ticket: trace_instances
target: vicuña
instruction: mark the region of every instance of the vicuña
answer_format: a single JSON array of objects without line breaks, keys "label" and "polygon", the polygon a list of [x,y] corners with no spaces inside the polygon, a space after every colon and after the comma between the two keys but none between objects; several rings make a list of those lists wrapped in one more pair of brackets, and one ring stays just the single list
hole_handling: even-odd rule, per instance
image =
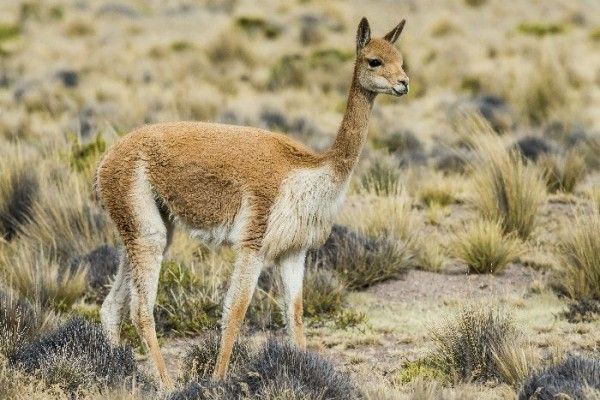
[{"label": "vicu\u00f1a", "polygon": [[394,45],[406,23],[404,19],[382,38],[371,38],[368,20],[363,17],[358,27],[356,42],[356,60],[345,113],[335,141],[328,150],[318,153],[284,135],[250,127],[201,122],[174,122],[143,126],[128,134],[112,147],[99,164],[96,175],[96,188],[102,203],[115,224],[125,246],[125,252],[112,287],[101,308],[101,323],[112,341],[118,342],[122,314],[129,304],[132,321],[148,350],[164,386],[169,387],[173,384],[160,351],[156,335],[153,313],[162,258],[171,241],[175,225],[179,223],[188,228],[192,235],[214,242],[232,244],[237,256],[228,291],[224,300],[220,349],[213,375],[216,379],[225,377],[232,350],[263,266],[272,262],[279,267],[284,287],[284,300],[288,331],[291,339],[297,346],[304,347],[302,286],[306,251],[324,244],[345,195],[351,175],[366,140],[368,122],[374,100],[379,93],[401,96],[408,92],[408,78],[403,69],[403,58]]}]

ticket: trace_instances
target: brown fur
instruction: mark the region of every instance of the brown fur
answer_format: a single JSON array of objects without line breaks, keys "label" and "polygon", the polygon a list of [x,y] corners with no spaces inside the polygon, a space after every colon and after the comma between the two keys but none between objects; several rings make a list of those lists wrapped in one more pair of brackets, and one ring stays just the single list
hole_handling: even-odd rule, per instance
[{"label": "brown fur", "polygon": [[[368,21],[362,19],[357,36],[357,57],[346,111],[335,141],[330,149],[320,155],[286,136],[254,128],[199,122],[176,122],[144,126],[125,136],[106,155],[98,167],[96,180],[99,197],[118,229],[127,251],[115,284],[102,307],[102,322],[112,338],[118,338],[118,323],[125,299],[131,297],[131,317],[148,348],[164,384],[168,386],[171,382],[159,349],[154,326],[153,309],[162,257],[172,236],[174,218],[192,230],[205,231],[223,229],[223,239],[234,238],[238,256],[225,302],[221,346],[214,374],[218,379],[225,376],[232,347],[241,325],[263,264],[268,261],[277,261],[294,252],[298,255],[288,263],[288,327],[292,338],[298,346],[305,346],[302,318],[301,281],[307,247],[320,245],[326,238],[334,208],[322,202],[338,202],[365,143],[369,116],[377,93],[401,95],[408,91],[408,79],[402,68],[402,57],[393,45],[403,28],[403,21],[382,39],[371,39]],[[305,186],[304,177],[322,187]],[[288,212],[297,225],[287,226]],[[276,202],[283,196],[294,204]],[[301,186],[301,196],[294,198],[297,186]],[[371,65],[375,58],[381,65]]]}]

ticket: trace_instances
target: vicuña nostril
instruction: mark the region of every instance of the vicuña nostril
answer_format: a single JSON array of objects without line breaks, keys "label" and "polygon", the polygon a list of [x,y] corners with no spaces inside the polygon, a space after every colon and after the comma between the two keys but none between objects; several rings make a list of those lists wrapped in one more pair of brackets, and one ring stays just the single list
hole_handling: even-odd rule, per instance
[{"label": "vicu\u00f1a nostril", "polygon": [[400,79],[398,82],[398,84],[404,85],[404,86],[408,87],[409,81],[408,83],[408,79]]}]

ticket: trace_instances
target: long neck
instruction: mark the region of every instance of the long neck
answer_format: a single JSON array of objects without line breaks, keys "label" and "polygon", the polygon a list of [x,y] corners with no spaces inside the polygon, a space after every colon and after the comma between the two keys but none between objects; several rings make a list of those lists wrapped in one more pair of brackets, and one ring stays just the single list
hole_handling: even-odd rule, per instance
[{"label": "long neck", "polygon": [[331,148],[327,151],[327,155],[333,166],[338,176],[344,180],[351,174],[358,161],[359,156],[366,141],[368,124],[373,102],[375,97],[375,93],[367,91],[359,85],[357,75],[355,71],[347,102],[346,110],[335,140]]}]

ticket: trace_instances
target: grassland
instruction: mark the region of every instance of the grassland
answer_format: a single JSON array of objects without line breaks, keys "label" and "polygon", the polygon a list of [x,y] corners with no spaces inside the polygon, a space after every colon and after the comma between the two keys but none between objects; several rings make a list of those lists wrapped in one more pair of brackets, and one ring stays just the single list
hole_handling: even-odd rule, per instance
[{"label": "grassland", "polygon": [[572,398],[599,398],[600,288],[600,5],[590,1],[505,2],[500,0],[348,1],[179,1],[18,0],[0,3],[0,398],[98,398],[125,399],[162,398],[170,394],[158,392],[151,365],[130,321],[123,324],[124,346],[112,349],[98,329],[99,311],[120,255],[119,239],[92,191],[92,175],[100,156],[121,136],[140,124],[176,120],[207,120],[256,126],[286,133],[320,151],[331,143],[344,110],[352,66],[356,23],[366,15],[375,33],[384,33],[404,16],[408,21],[399,43],[411,84],[410,94],[400,99],[378,97],[369,127],[369,139],[329,242],[309,258],[304,294],[309,354],[296,352],[271,340],[283,337],[277,274],[269,267],[262,276],[249,313],[247,327],[234,355],[233,378],[222,386],[210,382],[221,303],[233,259],[232,249],[210,249],[179,231],[162,269],[155,313],[162,348],[179,386],[170,398],[246,398],[495,399],[530,398],[551,398],[562,391]]}]

